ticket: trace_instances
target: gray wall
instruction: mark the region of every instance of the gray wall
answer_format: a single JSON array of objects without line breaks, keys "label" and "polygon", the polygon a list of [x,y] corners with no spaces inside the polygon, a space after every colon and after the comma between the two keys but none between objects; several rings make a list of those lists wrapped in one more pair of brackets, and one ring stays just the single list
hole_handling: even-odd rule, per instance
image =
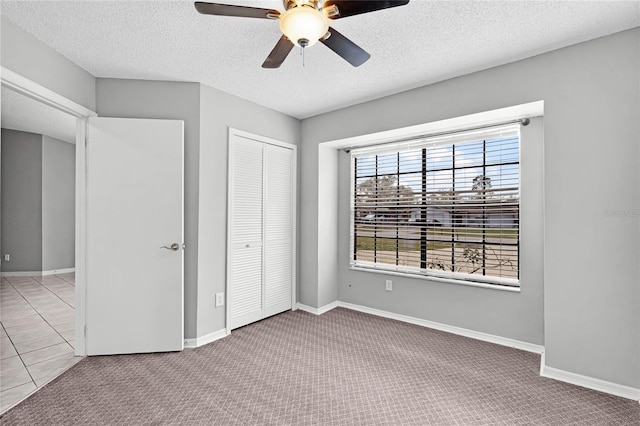
[{"label": "gray wall", "polygon": [[[318,207],[324,212],[331,212],[331,214],[319,214],[317,223],[318,237],[318,268],[317,305],[312,306],[323,306],[336,300],[338,297],[339,267],[343,259],[339,257],[339,250],[346,237],[347,251],[349,244],[349,235],[348,224],[350,207],[348,197],[345,203],[343,197],[335,196],[343,189],[347,189],[347,198],[349,194],[348,190],[350,186],[349,173],[341,179],[339,174],[338,159],[338,151],[334,149],[320,146],[318,149],[319,163],[323,165],[321,171],[322,177],[318,183],[318,194],[322,204]],[[339,232],[336,228],[339,202],[340,200],[343,214],[339,217],[347,221],[347,234]]]},{"label": "gray wall", "polygon": [[[301,302],[314,305],[313,295],[318,293],[318,205],[319,194],[318,143],[429,122],[541,100],[545,102],[544,131],[544,342],[548,366],[627,386],[640,387],[640,343],[639,240],[640,222],[633,212],[640,207],[639,151],[640,71],[640,30],[638,28],[516,62],[307,119],[302,122],[301,259]],[[540,307],[529,306],[525,312],[503,318],[513,304],[526,297],[526,288],[519,294],[407,279],[394,286],[393,296],[383,302],[369,293],[378,293],[384,276],[346,271],[342,265],[339,277],[358,283],[352,288],[343,287],[349,282],[339,282],[340,296],[360,305],[375,304],[382,309],[454,325],[461,324],[478,331],[494,333],[500,320],[506,322],[504,336],[540,344]],[[611,215],[610,210],[629,210],[630,214]],[[428,302],[432,297],[442,303],[438,306]],[[508,305],[496,311],[486,307]],[[531,320],[538,332],[526,325]]]},{"label": "gray wall", "polygon": [[48,271],[75,267],[75,145],[44,135],[42,139],[42,271]]},{"label": "gray wall", "polygon": [[298,120],[202,84],[201,86],[200,101],[200,161],[198,266],[198,318],[197,335],[201,337],[226,327],[224,307],[215,307],[215,293],[225,292],[226,274],[227,163],[228,147],[228,128],[231,127],[296,145],[300,139],[300,124]]},{"label": "gray wall", "polygon": [[[2,129],[1,134],[2,141],[1,148],[1,184],[0,193],[2,197],[1,210],[1,227],[0,231],[2,252],[2,272],[37,271],[42,271],[42,135],[11,130]],[[4,254],[10,254],[10,262],[4,261]]]},{"label": "gray wall", "polygon": [[47,88],[77,103],[95,111],[95,78],[90,74],[67,59],[10,21],[2,15],[0,29],[0,46],[2,66]]},{"label": "gray wall", "polygon": [[199,83],[189,83],[98,78],[96,82],[96,106],[98,115],[105,117],[171,119],[184,120],[184,162],[185,206],[184,215],[186,247],[184,253],[185,280],[184,285],[185,338],[196,338],[197,307],[198,221],[199,150],[200,128],[200,110],[199,106],[200,88]]}]

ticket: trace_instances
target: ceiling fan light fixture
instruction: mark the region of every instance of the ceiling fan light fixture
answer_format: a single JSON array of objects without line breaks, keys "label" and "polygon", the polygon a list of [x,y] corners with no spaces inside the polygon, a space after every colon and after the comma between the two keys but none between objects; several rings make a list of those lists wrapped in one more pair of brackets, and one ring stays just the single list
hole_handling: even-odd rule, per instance
[{"label": "ceiling fan light fixture", "polygon": [[281,12],[275,9],[195,1],[195,8],[200,14],[234,17],[240,17],[264,19],[278,19],[282,35],[269,55],[262,65],[263,68],[279,68],[295,45],[305,48],[313,45],[319,41],[353,66],[357,67],[365,63],[370,58],[370,54],[328,24],[334,20],[352,16],[400,6],[408,4],[410,0],[282,0],[285,11]]},{"label": "ceiling fan light fixture", "polygon": [[306,6],[299,6],[290,9],[283,13],[280,17],[279,25],[282,32],[289,40],[302,47],[308,47],[314,44],[327,33],[329,26],[329,20],[323,13],[312,7]]}]

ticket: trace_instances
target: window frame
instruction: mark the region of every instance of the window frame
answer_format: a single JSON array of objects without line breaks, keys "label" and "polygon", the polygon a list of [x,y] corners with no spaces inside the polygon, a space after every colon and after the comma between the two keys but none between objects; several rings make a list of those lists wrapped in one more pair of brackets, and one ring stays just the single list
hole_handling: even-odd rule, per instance
[{"label": "window frame", "polygon": [[[522,190],[522,172],[521,165],[522,143],[521,126],[522,120],[515,120],[508,123],[498,124],[470,129],[444,132],[429,136],[416,136],[405,139],[378,143],[374,141],[370,144],[359,147],[351,151],[350,166],[350,212],[349,231],[350,235],[349,260],[349,270],[362,271],[415,278],[448,283],[519,292],[521,287],[521,261],[520,256],[522,228],[521,220]],[[355,202],[357,187],[355,172],[356,155],[366,153],[373,155],[380,155],[386,153],[398,153],[403,148],[413,147],[415,149],[424,147],[432,149],[436,146],[454,146],[458,143],[484,141],[498,138],[489,136],[502,129],[516,133],[518,140],[518,156],[517,165],[518,187],[517,193],[518,197],[517,240],[516,245],[517,261],[516,278],[509,278],[474,274],[465,272],[446,271],[412,266],[405,266],[356,260],[355,228]],[[483,143],[483,156],[486,155],[486,144]],[[486,160],[483,160],[482,168],[487,168]],[[421,232],[420,243],[426,237]],[[430,172],[423,168],[422,174]],[[513,161],[508,165],[515,165]]]}]

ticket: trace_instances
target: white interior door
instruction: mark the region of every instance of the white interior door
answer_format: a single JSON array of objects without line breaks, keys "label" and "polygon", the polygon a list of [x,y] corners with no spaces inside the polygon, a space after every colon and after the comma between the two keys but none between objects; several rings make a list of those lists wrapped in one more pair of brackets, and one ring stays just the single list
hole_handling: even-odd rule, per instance
[{"label": "white interior door", "polygon": [[88,355],[114,354],[177,351],[183,348],[183,122],[174,120],[152,120],[108,118],[89,118],[87,124],[86,163],[86,344]]}]

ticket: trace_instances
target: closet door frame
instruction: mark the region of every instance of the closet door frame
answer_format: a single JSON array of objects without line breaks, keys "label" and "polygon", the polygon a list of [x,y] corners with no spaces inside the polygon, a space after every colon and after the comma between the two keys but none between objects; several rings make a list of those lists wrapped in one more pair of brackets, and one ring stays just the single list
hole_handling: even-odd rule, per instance
[{"label": "closet door frame", "polygon": [[276,146],[292,150],[292,211],[292,250],[291,281],[292,285],[291,292],[291,301],[292,311],[297,309],[297,219],[297,146],[293,144],[234,128],[229,127],[228,136],[227,211],[226,277],[225,290],[225,316],[226,330],[227,334],[231,334],[231,327],[230,316],[231,312],[229,304],[230,299],[229,294],[233,276],[232,261],[233,263],[233,243],[232,239],[234,222],[233,213],[233,207],[234,195],[232,190],[233,186],[233,175],[235,167],[233,141],[235,136],[253,140],[262,143]]}]

